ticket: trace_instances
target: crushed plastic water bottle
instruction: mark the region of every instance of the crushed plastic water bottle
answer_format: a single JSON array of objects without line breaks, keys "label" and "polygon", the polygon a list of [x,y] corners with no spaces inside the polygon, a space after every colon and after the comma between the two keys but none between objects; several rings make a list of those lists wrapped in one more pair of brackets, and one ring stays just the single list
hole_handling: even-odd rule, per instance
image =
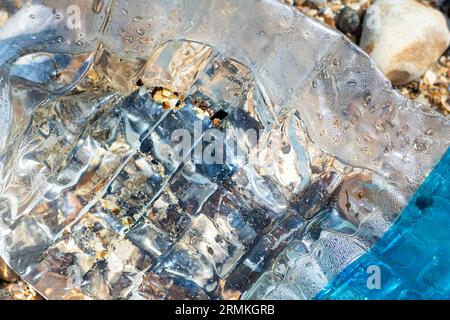
[{"label": "crushed plastic water bottle", "polygon": [[189,1],[167,0],[163,1],[51,0],[26,3],[15,1],[0,4],[0,147],[0,255],[10,267],[48,299],[312,299],[343,269],[368,250],[390,228],[405,205],[449,146],[449,120],[429,108],[400,96],[367,56],[343,35],[275,1],[205,0]]}]

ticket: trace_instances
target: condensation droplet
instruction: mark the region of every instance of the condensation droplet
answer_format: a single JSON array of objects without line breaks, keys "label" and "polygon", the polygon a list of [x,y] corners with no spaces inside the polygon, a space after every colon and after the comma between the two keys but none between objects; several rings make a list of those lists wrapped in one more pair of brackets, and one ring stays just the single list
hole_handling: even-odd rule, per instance
[{"label": "condensation droplet", "polygon": [[152,41],[151,39],[147,38],[140,38],[138,39],[139,43],[143,44],[147,44]]},{"label": "condensation droplet", "polygon": [[364,98],[365,105],[367,106],[371,104],[373,99],[372,98],[371,94],[370,93],[369,91],[368,94],[367,92]]},{"label": "condensation droplet", "polygon": [[425,142],[422,141],[418,139],[415,139],[415,140],[413,144],[414,149],[419,152],[421,152],[425,151],[427,147]]},{"label": "condensation droplet", "polygon": [[93,4],[93,5],[92,9],[94,13],[99,14],[103,10],[104,2],[103,0],[95,0]]}]

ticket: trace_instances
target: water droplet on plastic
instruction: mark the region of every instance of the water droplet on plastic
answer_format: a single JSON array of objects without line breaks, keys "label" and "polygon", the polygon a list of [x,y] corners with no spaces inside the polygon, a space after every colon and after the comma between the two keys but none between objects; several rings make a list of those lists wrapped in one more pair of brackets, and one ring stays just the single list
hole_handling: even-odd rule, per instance
[{"label": "water droplet on plastic", "polygon": [[103,9],[104,4],[103,0],[95,0],[93,4],[93,5],[92,9],[94,13],[99,14]]},{"label": "water droplet on plastic", "polygon": [[370,93],[366,93],[365,97],[364,98],[365,105],[367,106],[371,104],[373,99]]},{"label": "water droplet on plastic", "polygon": [[133,37],[125,34],[120,35],[122,36],[123,41],[125,41],[127,43],[132,43],[133,41]]},{"label": "water droplet on plastic", "polygon": [[422,141],[418,139],[417,138],[414,142],[413,146],[416,151],[421,152],[425,151],[427,148],[426,144]]}]

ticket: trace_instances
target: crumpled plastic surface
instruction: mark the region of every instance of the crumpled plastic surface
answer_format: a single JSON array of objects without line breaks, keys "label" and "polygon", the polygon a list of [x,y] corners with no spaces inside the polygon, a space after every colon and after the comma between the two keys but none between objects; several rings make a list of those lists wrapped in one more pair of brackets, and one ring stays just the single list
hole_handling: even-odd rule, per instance
[{"label": "crumpled plastic surface", "polygon": [[[311,299],[335,276],[371,246],[388,230],[408,200],[449,146],[449,121],[430,108],[400,96],[367,56],[343,35],[275,1],[225,1],[207,0],[185,1],[46,1],[22,5],[20,1],[0,5],[5,20],[0,28],[0,134],[1,153],[0,254],[9,265],[48,299],[70,299],[87,298],[107,299],[240,298],[262,298]],[[228,115],[221,127],[238,140],[238,147],[247,156],[256,151],[242,132],[249,128],[262,131],[257,150],[265,154],[265,166],[234,158],[222,165],[202,165],[187,159],[175,159],[171,132],[182,127],[191,132],[196,121],[204,129],[213,128],[212,119],[196,113],[196,102],[208,101],[213,114],[224,109]],[[162,87],[191,97],[179,112],[162,108],[149,88]],[[270,151],[273,140],[285,146],[277,152]],[[203,142],[193,139],[192,148]]]}]

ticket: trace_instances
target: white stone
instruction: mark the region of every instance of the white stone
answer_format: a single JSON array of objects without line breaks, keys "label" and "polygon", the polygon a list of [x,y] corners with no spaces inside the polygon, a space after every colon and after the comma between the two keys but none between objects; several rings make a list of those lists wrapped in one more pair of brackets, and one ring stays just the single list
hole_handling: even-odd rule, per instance
[{"label": "white stone", "polygon": [[436,75],[432,70],[429,70],[425,72],[423,79],[425,84],[429,85],[433,85],[435,84],[437,80],[437,76]]},{"label": "white stone", "polygon": [[446,17],[439,11],[414,0],[377,0],[368,10],[364,23],[360,46],[369,54],[378,66],[394,84],[403,84],[421,77],[430,66],[439,58],[449,45],[450,41],[450,34]]}]

